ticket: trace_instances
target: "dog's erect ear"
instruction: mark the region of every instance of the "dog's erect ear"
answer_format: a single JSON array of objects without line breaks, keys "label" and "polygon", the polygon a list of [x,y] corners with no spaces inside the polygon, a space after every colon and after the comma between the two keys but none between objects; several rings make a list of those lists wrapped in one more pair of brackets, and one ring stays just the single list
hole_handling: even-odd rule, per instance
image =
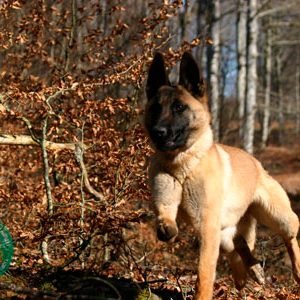
[{"label": "dog's erect ear", "polygon": [[161,53],[157,52],[155,55],[153,60],[149,69],[147,82],[146,91],[147,96],[148,100],[152,98],[157,92],[160,87],[164,85],[170,85],[169,80],[166,72],[163,55]]},{"label": "dog's erect ear", "polygon": [[199,68],[196,62],[190,53],[186,52],[182,55],[182,59],[180,65],[180,73],[179,84],[186,88],[194,97],[199,98],[203,97],[205,91],[205,87],[203,78],[201,78]]}]

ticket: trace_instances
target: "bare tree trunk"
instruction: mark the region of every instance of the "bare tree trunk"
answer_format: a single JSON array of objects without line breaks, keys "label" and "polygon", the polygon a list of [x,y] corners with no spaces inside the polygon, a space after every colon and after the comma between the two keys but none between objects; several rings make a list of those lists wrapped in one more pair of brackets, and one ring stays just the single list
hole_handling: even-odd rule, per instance
[{"label": "bare tree trunk", "polygon": [[266,33],[266,38],[265,59],[265,90],[263,118],[261,147],[265,149],[269,133],[269,129],[270,109],[270,103],[271,89],[272,59],[272,54],[271,35],[272,31],[269,27]]},{"label": "bare tree trunk", "polygon": [[[56,13],[53,12],[55,11],[51,9],[51,6],[49,2],[46,10],[50,12],[49,15],[49,21],[50,25],[53,21],[54,24],[58,22],[57,21],[58,18]],[[51,43],[49,54],[52,62],[55,64],[56,64],[56,59],[57,59],[56,55],[57,45],[56,47],[55,43]],[[56,8],[58,9],[57,5]]]},{"label": "bare tree trunk", "polygon": [[190,27],[192,17],[192,13],[193,1],[185,1],[183,5],[182,10],[179,14],[180,30],[181,40],[184,41],[188,41],[190,38]]},{"label": "bare tree trunk", "polygon": [[101,14],[100,25],[100,29],[102,36],[104,36],[106,35],[107,27],[107,15],[106,17],[107,11],[107,0],[99,0],[99,7],[101,7]]},{"label": "bare tree trunk", "polygon": [[237,80],[237,100],[239,106],[238,115],[240,126],[239,134],[241,138],[243,135],[243,125],[245,110],[246,83],[246,39],[247,17],[247,2],[243,0],[239,0],[238,6],[237,25],[236,23],[237,31],[237,38],[236,36],[237,44],[236,43],[237,51],[237,63],[238,67]]},{"label": "bare tree trunk", "polygon": [[210,97],[210,106],[212,118],[212,126],[214,134],[215,140],[218,141],[219,139],[219,90],[220,56],[220,0],[210,0],[210,6],[212,14],[211,17],[211,36],[213,43],[213,47],[208,55],[207,62],[209,71]]},{"label": "bare tree trunk", "polygon": [[244,149],[250,153],[253,153],[254,141],[255,125],[256,103],[257,76],[257,34],[258,36],[257,27],[257,0],[248,0],[248,18],[247,22],[248,38],[247,44],[248,52],[247,77],[246,105],[246,109],[244,135]]},{"label": "bare tree trunk", "polygon": [[75,33],[76,31],[76,40],[73,42],[76,42],[76,64],[76,68],[79,69],[83,69],[84,67],[83,59],[82,59],[86,50],[84,39],[84,36],[88,35],[87,34],[88,30],[87,26],[88,26],[87,22],[80,22],[79,20],[79,24],[77,24],[77,20],[85,19],[84,18],[84,12],[83,14],[82,9],[86,4],[81,0],[77,0],[76,9],[76,13],[74,17],[72,18],[74,19],[72,23],[73,29]]},{"label": "bare tree trunk", "polygon": [[196,48],[196,57],[202,68],[204,64],[205,65],[203,60],[204,58],[203,51],[204,53],[205,42],[207,30],[206,22],[205,21],[206,1],[198,1],[196,2],[197,8],[196,13],[197,35],[202,37],[201,43],[199,47]]},{"label": "bare tree trunk", "polygon": [[278,102],[278,108],[279,112],[278,115],[278,124],[279,122],[278,134],[279,144],[282,145],[283,143],[284,127],[284,123],[285,123],[283,111],[284,107],[284,101],[282,87],[281,77],[282,65],[281,56],[281,52],[279,49],[276,54],[276,72],[277,82]]},{"label": "bare tree trunk", "polygon": [[70,66],[72,59],[71,54],[72,56],[72,49],[74,45],[75,41],[75,37],[77,24],[77,2],[76,0],[72,0],[71,5],[71,16],[72,20],[71,22],[72,26],[70,32],[68,42],[65,49],[65,62],[64,71],[67,72],[69,71]]}]

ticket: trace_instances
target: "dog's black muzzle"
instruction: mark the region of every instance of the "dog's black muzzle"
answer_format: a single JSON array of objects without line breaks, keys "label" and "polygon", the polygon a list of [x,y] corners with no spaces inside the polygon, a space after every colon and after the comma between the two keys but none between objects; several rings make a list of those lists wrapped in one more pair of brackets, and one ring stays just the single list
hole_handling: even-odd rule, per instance
[{"label": "dog's black muzzle", "polygon": [[152,129],[150,136],[157,149],[161,151],[170,151],[175,150],[185,145],[187,138],[187,133],[185,129],[184,128],[175,130],[170,129],[165,126],[157,126]]}]

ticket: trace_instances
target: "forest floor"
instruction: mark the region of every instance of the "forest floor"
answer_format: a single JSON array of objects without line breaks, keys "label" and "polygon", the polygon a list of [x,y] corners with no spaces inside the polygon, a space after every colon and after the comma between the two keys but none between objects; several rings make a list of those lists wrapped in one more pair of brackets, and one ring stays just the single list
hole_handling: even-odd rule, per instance
[{"label": "forest floor", "polygon": [[[196,278],[195,273],[197,263],[197,243],[191,231],[182,226],[179,236],[173,244],[158,242],[155,236],[153,219],[150,215],[148,222],[135,223],[126,230],[127,242],[116,256],[115,260],[100,270],[96,268],[80,268],[70,267],[62,269],[45,265],[38,254],[39,250],[17,245],[16,256],[8,273],[0,278],[0,299],[133,299],[191,299]],[[242,291],[237,291],[234,287],[227,262],[222,254],[219,259],[217,277],[214,288],[214,298],[223,300],[238,299],[250,300],[255,299],[276,299],[287,300],[300,299],[300,286],[295,283],[292,277],[291,265],[285,248],[280,238],[263,227],[259,227],[255,255],[262,263],[266,278],[266,283],[263,287],[250,280]],[[300,217],[300,147],[285,148],[269,147],[256,155],[271,174],[277,178],[289,193],[294,210]],[[34,185],[35,178],[26,180],[26,185]],[[6,224],[13,236],[15,236],[14,230],[10,224]]]}]

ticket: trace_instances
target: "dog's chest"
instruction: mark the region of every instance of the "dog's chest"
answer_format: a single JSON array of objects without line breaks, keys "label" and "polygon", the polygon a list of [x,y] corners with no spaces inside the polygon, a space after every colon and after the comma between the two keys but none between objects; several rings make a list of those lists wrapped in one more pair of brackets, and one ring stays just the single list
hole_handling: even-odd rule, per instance
[{"label": "dog's chest", "polygon": [[182,198],[182,207],[193,223],[198,222],[199,220],[202,204],[203,206],[203,200],[205,199],[205,195],[204,182],[201,178],[193,179],[187,178],[184,183],[183,185]]}]

